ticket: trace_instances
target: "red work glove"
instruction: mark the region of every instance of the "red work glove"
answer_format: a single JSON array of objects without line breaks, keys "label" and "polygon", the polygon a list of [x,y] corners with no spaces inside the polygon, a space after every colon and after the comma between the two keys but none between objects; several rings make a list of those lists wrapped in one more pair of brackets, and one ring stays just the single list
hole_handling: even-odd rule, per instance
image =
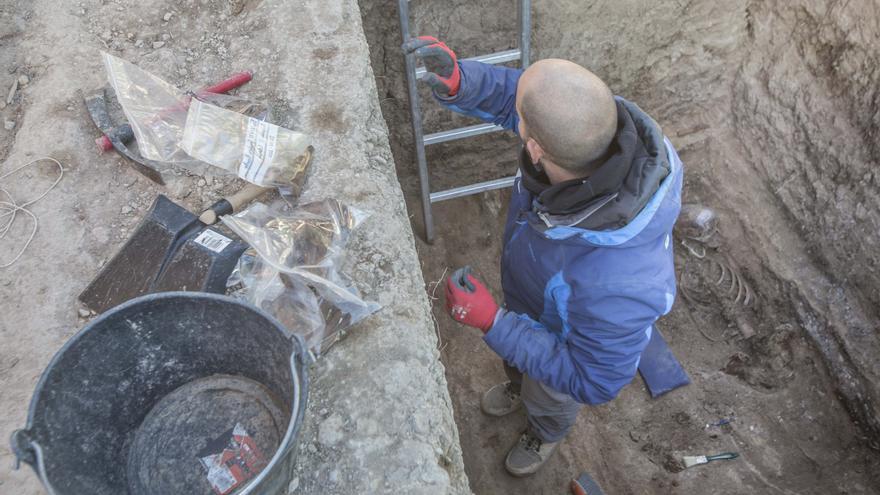
[{"label": "red work glove", "polygon": [[427,71],[422,79],[437,93],[442,96],[453,96],[458,92],[460,85],[460,71],[457,61],[457,56],[446,44],[431,36],[422,36],[408,40],[403,46],[405,54],[413,53],[425,66]]},{"label": "red work glove", "polygon": [[484,333],[488,332],[492,327],[499,308],[487,288],[471,274],[471,268],[467,266],[456,271],[447,279],[446,290],[446,308],[454,319],[464,324],[481,329]]}]

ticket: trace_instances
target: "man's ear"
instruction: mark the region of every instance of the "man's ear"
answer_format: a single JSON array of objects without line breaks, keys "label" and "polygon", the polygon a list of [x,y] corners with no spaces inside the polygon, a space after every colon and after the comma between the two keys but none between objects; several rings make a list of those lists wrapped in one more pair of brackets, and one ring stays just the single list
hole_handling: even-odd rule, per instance
[{"label": "man's ear", "polygon": [[538,163],[544,155],[544,152],[542,148],[533,138],[529,138],[526,142],[526,147],[529,156],[533,164],[537,165]]}]

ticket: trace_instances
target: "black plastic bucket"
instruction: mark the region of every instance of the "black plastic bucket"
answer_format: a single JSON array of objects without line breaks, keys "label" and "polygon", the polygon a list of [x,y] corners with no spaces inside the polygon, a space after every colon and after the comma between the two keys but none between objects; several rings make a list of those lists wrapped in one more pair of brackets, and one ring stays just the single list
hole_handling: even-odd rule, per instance
[{"label": "black plastic bucket", "polygon": [[190,292],[171,292],[144,296],[116,307],[84,327],[54,357],[40,379],[31,401],[26,428],[12,434],[12,447],[18,459],[32,466],[50,494],[137,495],[144,493],[214,494],[204,459],[221,459],[210,455],[221,450],[234,429],[238,439],[250,437],[250,460],[256,459],[247,479],[229,491],[238,494],[286,493],[292,467],[294,446],[306,405],[308,384],[305,366],[311,361],[300,338],[286,331],[275,319],[257,308],[225,296]]}]

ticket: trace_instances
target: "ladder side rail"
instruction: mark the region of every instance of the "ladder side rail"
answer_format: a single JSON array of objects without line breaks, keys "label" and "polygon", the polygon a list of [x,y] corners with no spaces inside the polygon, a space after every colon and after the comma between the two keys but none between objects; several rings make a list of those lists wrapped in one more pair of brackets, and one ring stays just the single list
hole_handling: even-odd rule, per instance
[{"label": "ladder side rail", "polygon": [[[412,127],[414,143],[416,148],[416,155],[421,193],[421,202],[422,206],[426,241],[432,244],[434,236],[433,216],[431,206],[429,177],[426,160],[421,115],[415,70],[415,54],[405,54],[405,66]],[[401,28],[402,44],[411,38],[409,22],[409,0],[398,0],[398,11]]]}]

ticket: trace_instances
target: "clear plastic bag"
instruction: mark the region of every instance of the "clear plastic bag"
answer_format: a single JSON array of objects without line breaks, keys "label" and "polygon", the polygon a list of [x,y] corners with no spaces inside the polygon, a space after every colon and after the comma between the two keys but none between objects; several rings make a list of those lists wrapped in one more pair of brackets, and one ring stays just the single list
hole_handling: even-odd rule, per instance
[{"label": "clear plastic bag", "polygon": [[262,186],[277,186],[295,183],[304,176],[308,160],[304,159],[311,150],[307,137],[303,134],[198,100],[193,100],[190,106],[180,146],[189,156],[229,171],[236,171],[241,178]]},{"label": "clear plastic bag", "polygon": [[308,347],[317,353],[321,351],[324,338],[325,322],[321,306],[322,302],[316,291],[305,283],[295,283],[296,279],[265,264],[252,248],[243,254],[226,284],[233,289],[232,295],[241,298],[273,315],[289,329],[303,337]]},{"label": "clear plastic bag", "polygon": [[348,207],[331,198],[323,201],[305,204],[285,213],[257,202],[241,213],[221,217],[224,223],[252,246],[254,252],[243,256],[229,280],[229,285],[242,285],[234,294],[271,313],[292,331],[304,337],[308,346],[317,353],[324,351],[341,337],[345,330],[380,308],[378,304],[363,300],[351,281],[340,269],[345,260],[345,248],[352,230],[368,216],[357,209]]},{"label": "clear plastic bag", "polygon": [[265,103],[234,96],[200,92],[196,94],[188,93],[120,58],[104,53],[103,58],[110,82],[136,138],[141,155],[150,160],[178,165],[197,173],[206,173],[206,163],[261,186],[293,186],[298,190],[304,181],[311,148],[306,135],[277,126],[266,121],[270,114],[269,107]]}]

